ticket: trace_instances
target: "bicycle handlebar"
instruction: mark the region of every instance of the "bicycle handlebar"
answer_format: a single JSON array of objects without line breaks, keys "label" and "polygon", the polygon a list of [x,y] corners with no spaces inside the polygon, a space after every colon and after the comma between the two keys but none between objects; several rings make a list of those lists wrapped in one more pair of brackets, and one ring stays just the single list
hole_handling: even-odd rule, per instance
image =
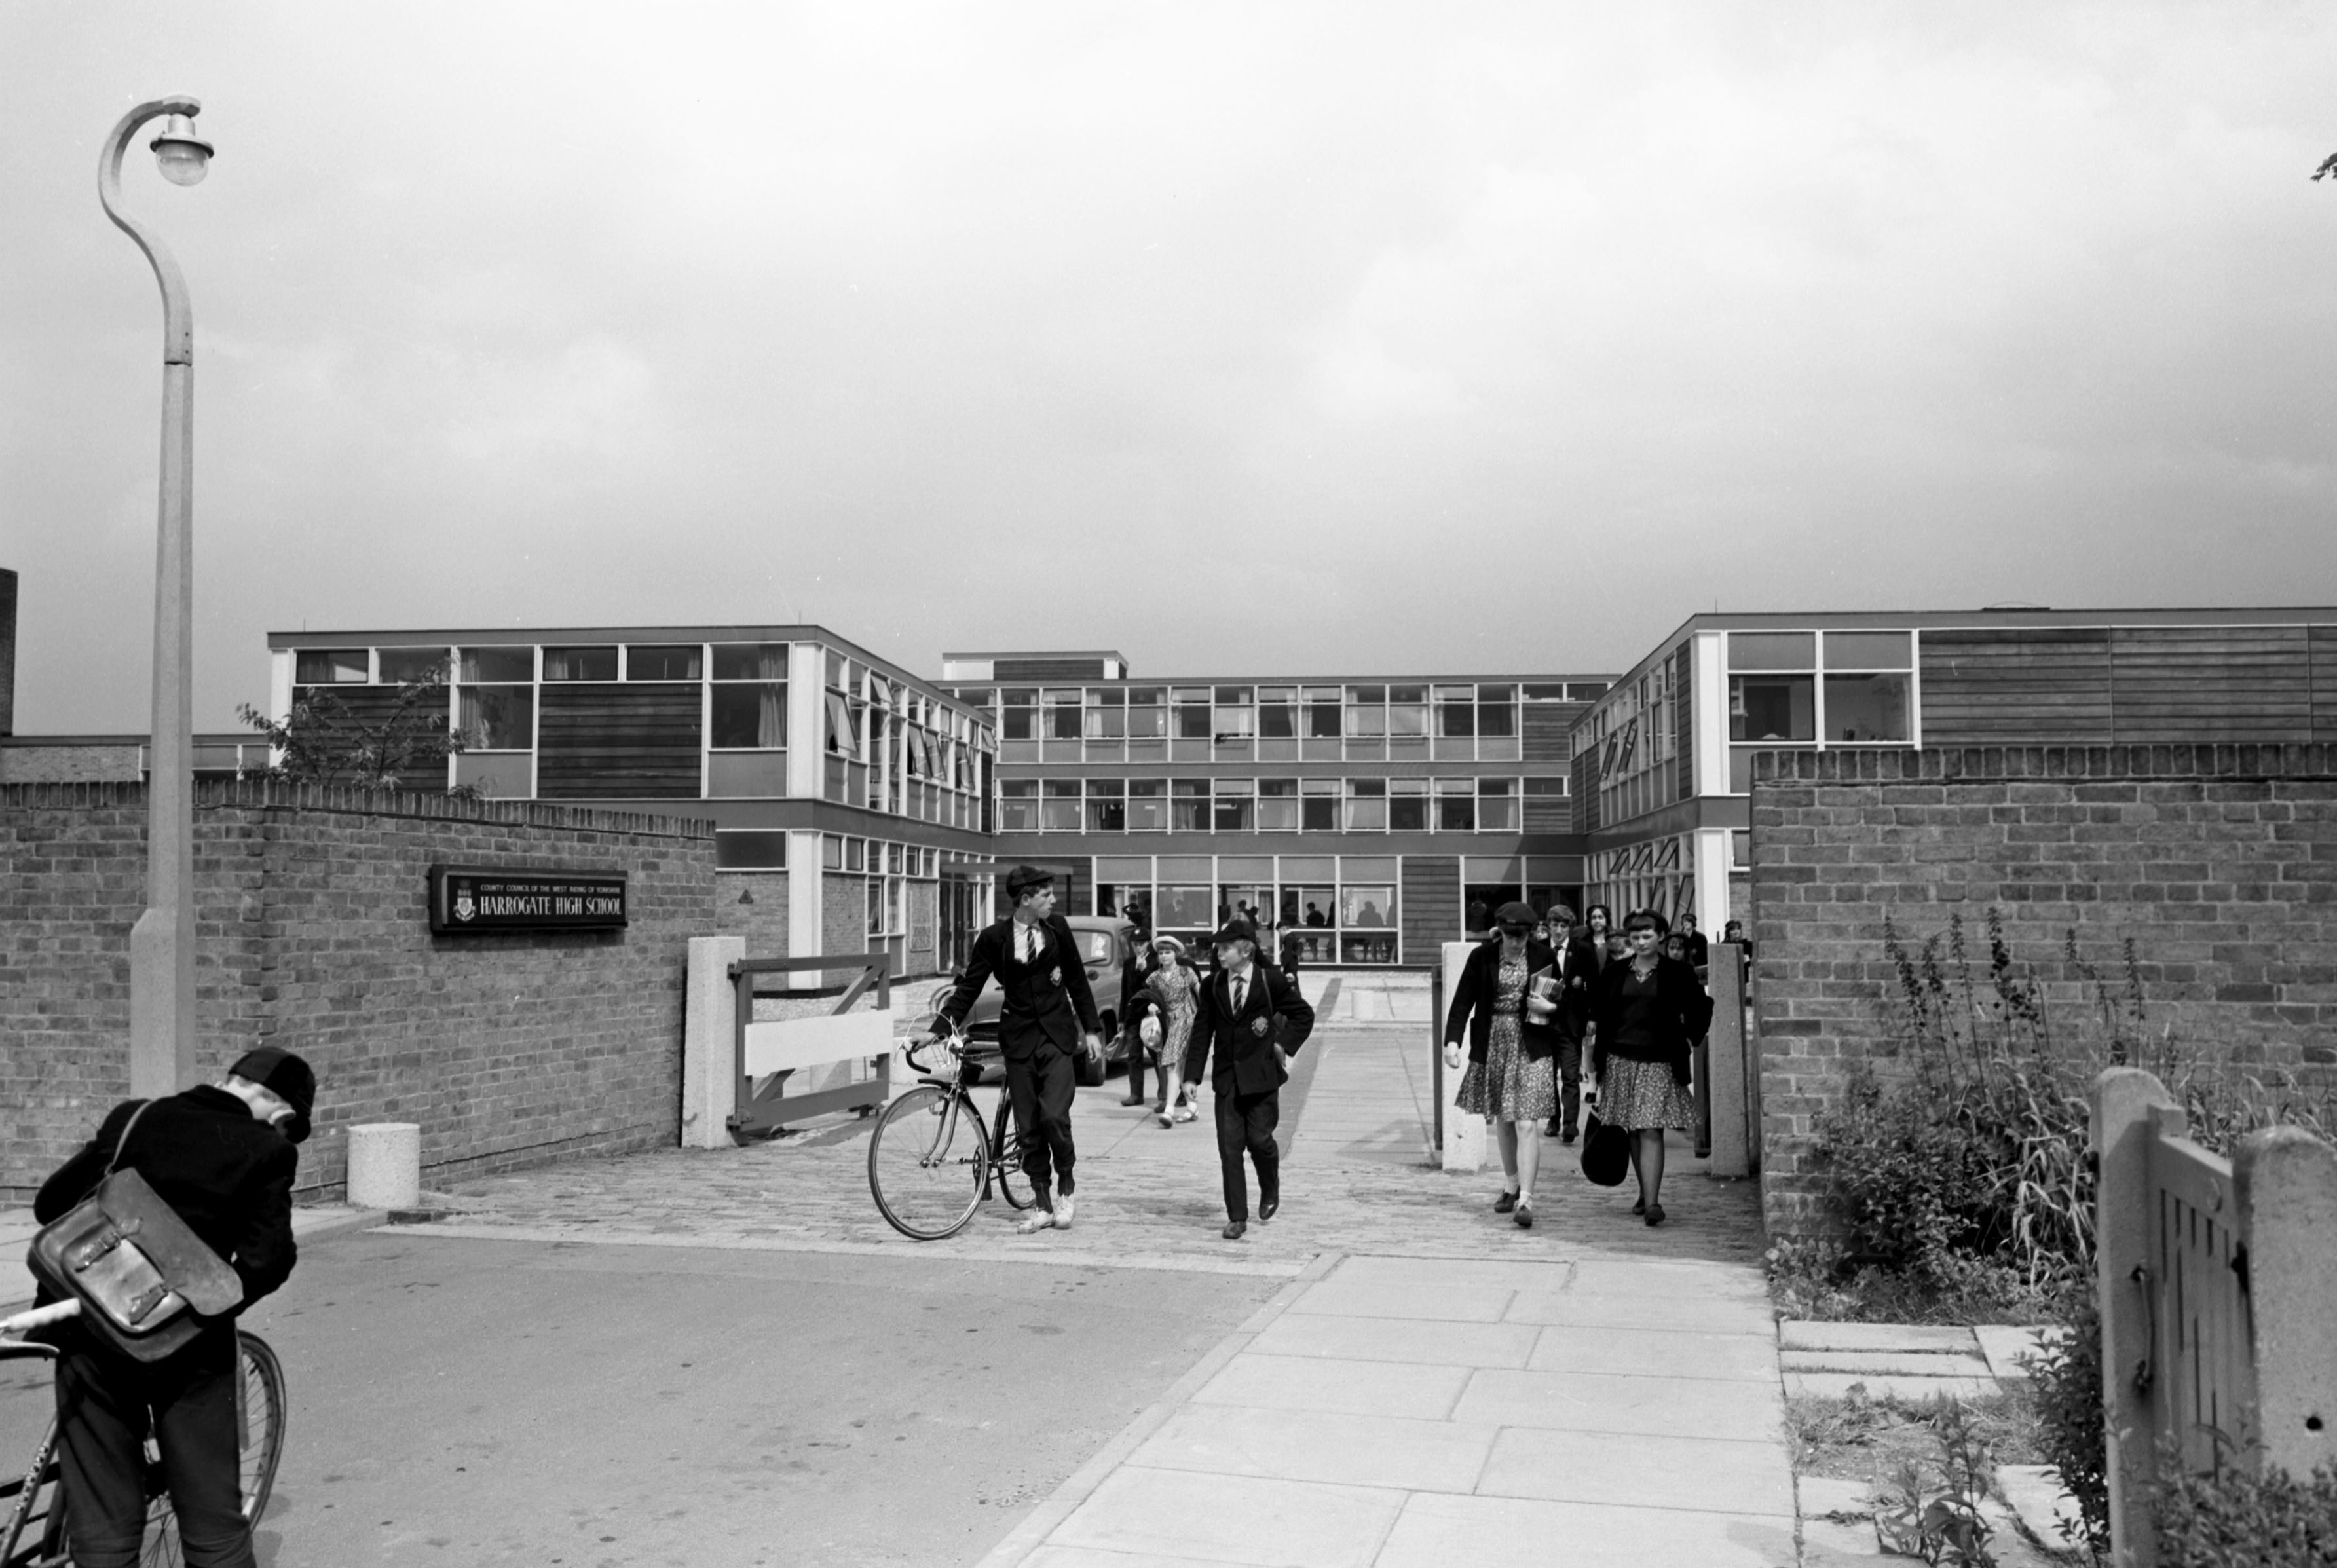
[{"label": "bicycle handlebar", "polygon": [[77,1317],[83,1307],[78,1299],[69,1299],[47,1307],[32,1309],[0,1319],[0,1338],[13,1338],[40,1328]]}]

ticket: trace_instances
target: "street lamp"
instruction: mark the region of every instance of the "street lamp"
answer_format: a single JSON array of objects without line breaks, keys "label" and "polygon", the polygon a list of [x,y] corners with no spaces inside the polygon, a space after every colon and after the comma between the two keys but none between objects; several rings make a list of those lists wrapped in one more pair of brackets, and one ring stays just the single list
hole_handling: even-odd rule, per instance
[{"label": "street lamp", "polygon": [[148,858],[146,906],[131,932],[131,1095],[143,1099],[169,1095],[196,1081],[195,931],[192,877],[191,548],[191,317],[187,288],[176,261],[154,233],[121,210],[120,167],[132,134],[157,116],[169,116],[151,146],[165,178],[181,187],[202,180],[212,148],[194,135],[191,122],[201,106],[194,97],[173,96],[141,104],[118,122],[101,153],[98,192],[107,216],[136,242],[154,270],[164,306],[163,383],[152,720],[148,758]]}]

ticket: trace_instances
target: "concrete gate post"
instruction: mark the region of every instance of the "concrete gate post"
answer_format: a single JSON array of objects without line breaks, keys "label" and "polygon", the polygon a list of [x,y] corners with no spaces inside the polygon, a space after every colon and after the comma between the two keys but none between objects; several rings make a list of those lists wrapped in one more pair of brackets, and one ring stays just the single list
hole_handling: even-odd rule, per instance
[{"label": "concrete gate post", "polygon": [[[1476,1172],[1484,1167],[1487,1154],[1488,1132],[1483,1117],[1459,1110],[1457,1101],[1460,1085],[1466,1073],[1465,1056],[1463,1066],[1458,1071],[1447,1070],[1444,1078],[1443,1145],[1442,1152],[1442,1168],[1449,1171]],[[1476,944],[1463,941],[1442,943],[1443,996],[1448,1010],[1464,964]],[[1444,1043],[1444,1018],[1432,1021],[1440,1052]],[[1462,1043],[1465,1051],[1468,1043],[1464,1037]]]},{"label": "concrete gate post", "polygon": [[732,1141],[728,1122],[737,1105],[737,1028],[735,990],[728,965],[745,957],[743,936],[690,937],[688,955],[680,1145],[685,1148],[713,1149],[728,1147]]}]

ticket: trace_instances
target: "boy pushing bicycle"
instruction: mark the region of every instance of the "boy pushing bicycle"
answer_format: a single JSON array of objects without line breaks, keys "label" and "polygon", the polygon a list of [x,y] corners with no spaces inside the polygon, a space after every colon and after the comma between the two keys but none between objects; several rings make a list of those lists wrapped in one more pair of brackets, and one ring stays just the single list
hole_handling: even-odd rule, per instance
[{"label": "boy pushing bicycle", "polygon": [[963,975],[940,1011],[933,1036],[938,1040],[961,1024],[993,974],[1004,997],[999,1030],[1008,1092],[1023,1152],[1023,1164],[1039,1205],[1017,1228],[1022,1234],[1071,1227],[1074,1214],[1075,1156],[1070,1117],[1076,1080],[1076,1049],[1100,1061],[1103,1051],[1100,1020],[1080,954],[1067,922],[1054,912],[1052,876],[1025,864],[1010,872],[1004,887],[1014,911],[977,936]]}]

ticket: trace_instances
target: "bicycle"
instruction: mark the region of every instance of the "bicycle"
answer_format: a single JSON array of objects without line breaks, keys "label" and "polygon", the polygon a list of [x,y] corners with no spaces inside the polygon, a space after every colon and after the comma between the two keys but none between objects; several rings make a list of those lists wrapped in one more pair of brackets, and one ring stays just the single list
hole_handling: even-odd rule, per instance
[{"label": "bicycle", "polygon": [[[265,1510],[281,1455],[286,1412],[284,1379],[280,1363],[271,1348],[257,1335],[239,1328],[237,1336],[242,1398],[239,1413],[242,1513],[256,1526]],[[68,1560],[56,1449],[56,1424],[52,1416],[22,1478],[0,1485],[0,1506],[8,1510],[0,1526],[0,1568],[64,1568]],[[178,1531],[154,1440],[150,1434],[145,1449],[144,1483],[149,1503],[148,1524],[139,1559],[142,1568],[172,1568],[182,1561]],[[79,1314],[80,1302],[69,1301],[0,1318],[0,1359],[57,1358],[56,1348],[16,1337]]]},{"label": "bicycle", "polygon": [[[920,1074],[919,1083],[887,1106],[875,1126],[866,1159],[871,1194],[888,1224],[914,1240],[941,1240],[963,1229],[995,1185],[1013,1210],[1029,1210],[1036,1198],[1021,1164],[1021,1142],[1005,1090],[1000,1090],[992,1128],[987,1128],[970,1091],[983,1077],[983,1063],[971,1054],[968,1038],[953,1029],[944,1041],[926,1040],[905,1049],[906,1060]],[[919,1052],[938,1046],[946,1059],[936,1070],[919,1058]]]}]

